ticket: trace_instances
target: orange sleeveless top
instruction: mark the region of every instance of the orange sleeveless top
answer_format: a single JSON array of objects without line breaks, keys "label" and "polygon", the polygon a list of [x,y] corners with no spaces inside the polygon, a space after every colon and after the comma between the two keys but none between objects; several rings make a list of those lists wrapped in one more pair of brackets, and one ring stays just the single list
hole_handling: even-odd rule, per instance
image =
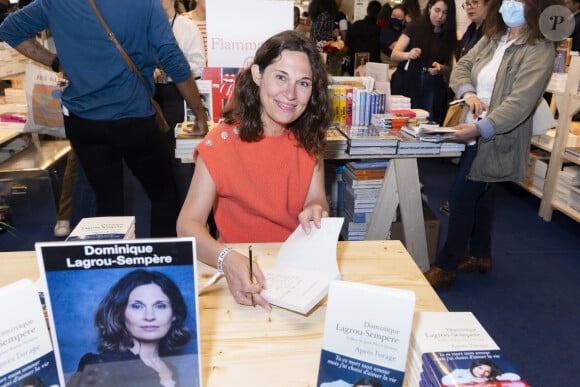
[{"label": "orange sleeveless top", "polygon": [[217,197],[213,210],[221,241],[227,243],[268,242],[284,242],[298,225],[298,214],[302,211],[315,167],[316,159],[299,146],[292,133],[287,131],[278,136],[266,136],[258,142],[244,142],[239,138],[237,126],[222,123],[210,131],[204,139],[197,147],[194,158],[201,156],[216,185]]}]

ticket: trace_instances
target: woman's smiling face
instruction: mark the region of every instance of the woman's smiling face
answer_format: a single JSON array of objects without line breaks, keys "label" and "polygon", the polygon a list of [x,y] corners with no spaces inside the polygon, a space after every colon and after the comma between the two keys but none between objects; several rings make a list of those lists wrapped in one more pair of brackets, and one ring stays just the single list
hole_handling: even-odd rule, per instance
[{"label": "woman's smiling face", "polygon": [[302,52],[285,50],[281,53],[280,57],[269,65],[260,74],[258,65],[252,65],[252,74],[254,81],[260,88],[259,92],[262,109],[262,119],[265,134],[278,134],[303,114],[307,107],[312,93],[312,69],[307,55]]}]

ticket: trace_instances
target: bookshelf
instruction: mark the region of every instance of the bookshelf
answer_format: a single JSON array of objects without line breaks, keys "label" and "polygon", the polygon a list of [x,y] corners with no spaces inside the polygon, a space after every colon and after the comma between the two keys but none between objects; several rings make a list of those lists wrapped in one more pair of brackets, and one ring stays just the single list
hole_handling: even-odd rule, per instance
[{"label": "bookshelf", "polygon": [[541,199],[539,214],[545,221],[550,221],[552,216],[553,210],[555,209],[570,217],[580,223],[580,212],[556,200],[556,193],[559,175],[561,172],[564,162],[571,162],[580,166],[580,160],[572,156],[565,155],[565,150],[570,132],[572,118],[580,109],[580,95],[578,91],[580,79],[580,56],[572,57],[564,90],[547,90],[553,93],[559,113],[559,117],[552,147],[539,144],[536,140],[531,143],[551,153],[543,191],[533,193]]}]

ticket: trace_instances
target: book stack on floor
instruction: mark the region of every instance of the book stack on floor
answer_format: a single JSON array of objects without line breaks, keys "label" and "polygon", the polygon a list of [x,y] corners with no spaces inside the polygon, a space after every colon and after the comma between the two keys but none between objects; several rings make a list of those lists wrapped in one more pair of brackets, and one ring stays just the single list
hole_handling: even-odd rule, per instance
[{"label": "book stack on floor", "polygon": [[[580,201],[578,201],[578,193],[580,190],[580,166],[574,165],[568,165],[563,168],[558,175],[558,180],[556,188],[556,200],[566,206],[576,209],[580,208]],[[575,195],[572,195],[574,191]]]},{"label": "book stack on floor", "polygon": [[324,151],[325,153],[325,157],[330,159],[342,156],[347,154],[347,150],[348,146],[346,136],[336,127],[330,127],[326,132],[326,143]]},{"label": "book stack on floor", "polygon": [[382,131],[373,125],[356,126],[340,126],[339,129],[347,139],[347,151],[349,155],[394,155],[397,151],[398,140],[396,137],[390,136],[388,131]]},{"label": "book stack on floor", "polygon": [[471,312],[416,312],[414,319],[409,348],[406,373],[408,386],[463,386],[476,384],[488,387],[524,387],[529,386],[518,374],[505,358],[499,347]]},{"label": "book stack on floor", "polygon": [[131,239],[135,239],[135,216],[113,216],[111,217],[99,217],[83,218],[77,225],[66,239],[66,241],[87,240]]},{"label": "book stack on floor", "polygon": [[360,161],[347,163],[342,174],[342,179],[344,182],[344,214],[345,220],[341,234],[343,240],[364,240],[365,235],[381,189],[388,164],[388,160],[376,160],[374,161]]}]

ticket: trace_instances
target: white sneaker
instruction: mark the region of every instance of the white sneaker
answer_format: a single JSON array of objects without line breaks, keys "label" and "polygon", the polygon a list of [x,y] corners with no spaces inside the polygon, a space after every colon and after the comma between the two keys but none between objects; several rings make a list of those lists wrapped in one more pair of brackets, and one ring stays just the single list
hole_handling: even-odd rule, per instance
[{"label": "white sneaker", "polygon": [[58,220],[54,228],[54,236],[57,237],[64,237],[68,236],[71,232],[70,227],[70,222],[67,220]]}]

